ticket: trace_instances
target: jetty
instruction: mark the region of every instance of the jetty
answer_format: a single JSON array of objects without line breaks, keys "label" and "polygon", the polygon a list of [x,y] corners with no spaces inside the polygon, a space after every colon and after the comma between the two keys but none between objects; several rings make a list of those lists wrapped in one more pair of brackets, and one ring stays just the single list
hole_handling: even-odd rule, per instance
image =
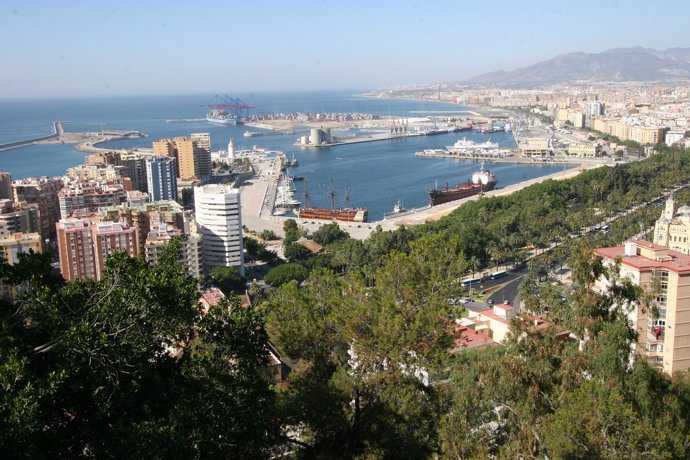
[{"label": "jetty", "polygon": [[0,151],[3,151],[33,145],[40,142],[45,141],[56,139],[60,138],[64,133],[63,124],[68,124],[72,122],[66,121],[54,121],[53,124],[53,133],[49,135],[42,136],[8,143],[0,144]]}]

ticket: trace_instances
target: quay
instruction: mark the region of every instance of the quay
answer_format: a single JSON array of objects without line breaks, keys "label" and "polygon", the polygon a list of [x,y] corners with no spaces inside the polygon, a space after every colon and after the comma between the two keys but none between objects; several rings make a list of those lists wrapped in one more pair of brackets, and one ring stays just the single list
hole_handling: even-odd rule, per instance
[{"label": "quay", "polygon": [[0,144],[0,151],[3,151],[33,145],[40,142],[56,139],[64,135],[63,124],[67,124],[72,122],[64,121],[54,121],[53,124],[53,134],[33,138],[24,140],[18,141],[2,144]]},{"label": "quay", "polygon": [[[265,229],[271,230],[279,235],[283,235],[283,225],[286,219],[291,218],[308,231],[312,233],[323,225],[335,222],[354,239],[367,239],[378,227],[385,231],[394,230],[401,226],[419,225],[426,222],[439,220],[466,202],[481,199],[478,195],[432,207],[417,208],[414,212],[397,217],[390,217],[383,220],[364,223],[305,219],[288,216],[272,216],[277,190],[277,179],[280,174],[281,164],[279,159],[261,159],[253,163],[254,176],[238,184],[242,198],[242,223],[250,230],[260,232]],[[525,181],[485,193],[485,197],[509,195],[534,184],[549,180],[562,180],[574,177],[585,170],[603,166],[605,165],[589,163],[537,178]]]},{"label": "quay", "polygon": [[369,142],[397,139],[409,137],[423,136],[426,133],[421,132],[419,133],[406,133],[402,134],[398,133],[392,133],[374,134],[363,136],[355,136],[347,138],[335,138],[336,142],[316,144],[308,143],[303,143],[298,140],[294,145],[298,147],[313,147],[317,148],[360,143]]}]

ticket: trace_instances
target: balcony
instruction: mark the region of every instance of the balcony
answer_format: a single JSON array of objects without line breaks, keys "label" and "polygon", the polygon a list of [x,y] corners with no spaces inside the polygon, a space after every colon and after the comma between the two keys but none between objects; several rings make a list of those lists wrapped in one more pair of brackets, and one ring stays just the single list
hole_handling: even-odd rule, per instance
[{"label": "balcony", "polygon": [[647,343],[658,342],[663,342],[665,338],[665,327],[661,326],[659,327],[647,328]]}]

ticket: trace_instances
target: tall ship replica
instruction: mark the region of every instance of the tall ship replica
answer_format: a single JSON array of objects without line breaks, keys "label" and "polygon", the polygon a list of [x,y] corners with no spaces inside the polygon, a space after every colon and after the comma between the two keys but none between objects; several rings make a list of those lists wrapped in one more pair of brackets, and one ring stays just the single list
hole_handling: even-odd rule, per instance
[{"label": "tall ship replica", "polygon": [[459,183],[453,187],[446,186],[440,189],[436,188],[428,190],[429,196],[429,205],[433,206],[461,199],[490,191],[494,189],[498,181],[495,175],[488,170],[484,168],[484,163],[482,163],[480,170],[472,174],[472,178],[463,184]]},{"label": "tall ship replica", "polygon": [[309,206],[308,201],[309,196],[307,188],[306,178],[305,180],[304,191],[304,200],[305,206],[294,211],[298,218],[307,219],[314,219],[334,221],[366,222],[368,218],[368,210],[365,208],[355,208],[349,207],[349,195],[346,182],[345,191],[345,207],[340,208],[336,208],[335,203],[335,191],[331,180],[329,193],[332,205],[331,208],[322,208]]},{"label": "tall ship replica", "polygon": [[206,116],[206,121],[214,124],[228,126],[234,126],[243,123],[243,119],[249,115],[249,111],[256,107],[250,106],[241,100],[227,96],[220,97],[216,95],[216,100],[214,104],[208,104],[210,110]]}]

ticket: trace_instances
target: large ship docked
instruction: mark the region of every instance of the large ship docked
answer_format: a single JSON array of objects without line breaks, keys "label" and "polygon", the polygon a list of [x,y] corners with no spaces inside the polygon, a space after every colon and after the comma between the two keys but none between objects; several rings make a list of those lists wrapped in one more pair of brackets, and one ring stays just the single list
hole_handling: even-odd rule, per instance
[{"label": "large ship docked", "polygon": [[472,174],[472,178],[463,184],[458,184],[452,188],[447,185],[440,189],[436,188],[428,190],[430,206],[433,206],[461,199],[472,196],[492,190],[496,185],[498,181],[495,175],[488,170],[484,169],[484,164],[482,163],[480,170]]},{"label": "large ship docked", "polygon": [[233,126],[238,124],[238,120],[235,115],[231,114],[226,111],[222,109],[214,109],[206,115],[206,121],[216,124],[229,126]]}]

